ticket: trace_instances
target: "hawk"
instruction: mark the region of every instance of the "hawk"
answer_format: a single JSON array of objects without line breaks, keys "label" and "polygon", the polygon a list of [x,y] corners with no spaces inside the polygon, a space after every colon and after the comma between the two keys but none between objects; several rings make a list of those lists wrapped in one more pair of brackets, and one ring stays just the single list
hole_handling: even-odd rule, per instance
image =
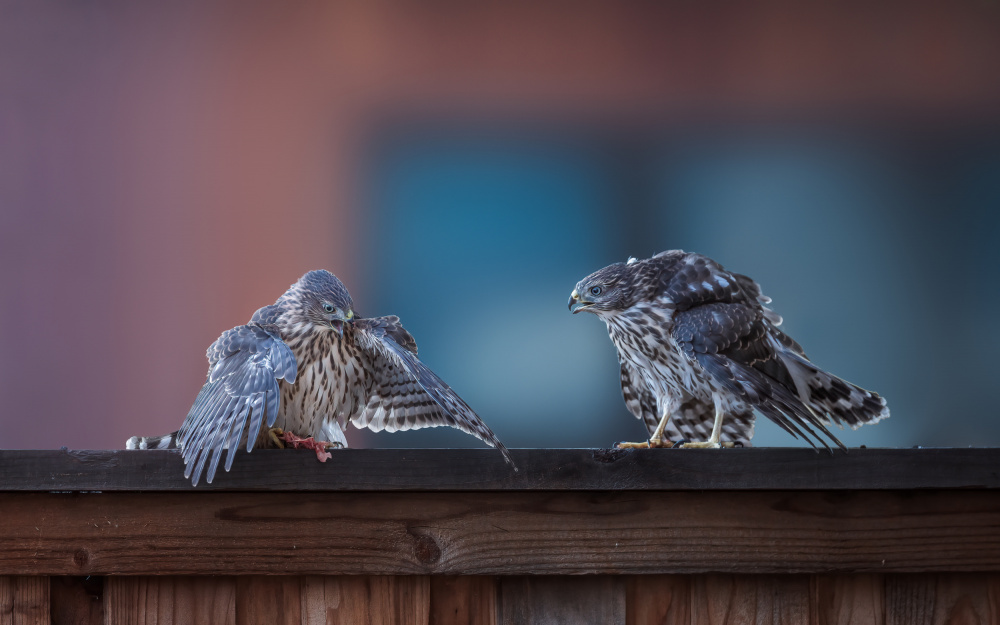
[{"label": "hawk", "polygon": [[[344,284],[329,271],[320,270],[307,272],[273,304],[256,310],[249,323],[224,332],[207,350],[209,369],[207,379],[178,432],[161,437],[131,438],[125,446],[130,449],[181,447],[188,477],[196,486],[207,463],[207,481],[211,484],[224,450],[226,454],[225,470],[230,471],[236,448],[245,446],[247,450],[286,443],[316,449],[322,460],[326,445],[347,447],[343,431],[348,422],[359,428],[388,432],[448,425],[474,436],[499,450],[508,464],[514,465],[506,448],[464,400],[417,358],[417,345],[396,316],[365,318],[355,315],[353,302]],[[296,433],[310,437],[302,440]]]},{"label": "hawk", "polygon": [[671,446],[670,439],[682,439],[685,447],[717,448],[738,442],[748,443],[753,434],[755,411],[765,415],[795,437],[831,448],[824,438],[841,447],[845,447],[826,427],[831,424],[855,428],[890,416],[885,399],[817,368],[807,357],[799,344],[778,328],[783,319],[767,306],[771,301],[752,278],[725,270],[720,264],[702,255],[672,249],[641,261],[634,258],[605,267],[580,281],[570,295],[569,308],[573,313],[590,312],[603,319],[619,355],[622,395],[629,410],[644,422],[651,436],[648,443],[622,443],[623,447]]}]

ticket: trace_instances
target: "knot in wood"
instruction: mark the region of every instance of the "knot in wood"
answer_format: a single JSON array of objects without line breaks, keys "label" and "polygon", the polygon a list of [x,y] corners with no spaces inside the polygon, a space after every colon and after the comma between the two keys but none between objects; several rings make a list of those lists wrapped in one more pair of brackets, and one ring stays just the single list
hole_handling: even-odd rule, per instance
[{"label": "knot in wood", "polygon": [[419,562],[423,564],[431,564],[435,563],[440,559],[441,553],[440,549],[433,538],[427,535],[417,535],[414,547],[414,553]]},{"label": "knot in wood", "polygon": [[84,568],[88,565],[90,560],[90,556],[89,552],[85,549],[79,549],[74,552],[73,556],[73,560],[76,565],[80,568]]}]

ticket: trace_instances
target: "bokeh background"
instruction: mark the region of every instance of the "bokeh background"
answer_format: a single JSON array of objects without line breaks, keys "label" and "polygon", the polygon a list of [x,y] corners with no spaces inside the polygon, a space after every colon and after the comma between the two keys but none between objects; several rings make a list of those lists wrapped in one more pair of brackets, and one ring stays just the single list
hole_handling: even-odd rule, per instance
[{"label": "bokeh background", "polygon": [[[221,331],[244,322],[308,269],[328,267],[347,283],[362,315],[398,314],[418,340],[423,359],[463,395],[510,447],[603,446],[644,434],[620,401],[615,351],[598,319],[567,313],[567,295],[577,280],[603,265],[672,248],[699,251],[757,279],[815,362],[889,398],[892,419],[842,436],[850,445],[998,445],[1000,437],[994,394],[1000,374],[1000,287],[1000,3],[990,0],[938,2],[475,2],[176,1],[158,3],[1,0],[0,19],[0,448],[117,448],[131,435],[176,430],[205,377],[204,350]],[[440,429],[390,435],[351,434],[352,444],[372,446],[477,446],[473,438]],[[760,423],[756,445],[799,445],[769,423]]]}]

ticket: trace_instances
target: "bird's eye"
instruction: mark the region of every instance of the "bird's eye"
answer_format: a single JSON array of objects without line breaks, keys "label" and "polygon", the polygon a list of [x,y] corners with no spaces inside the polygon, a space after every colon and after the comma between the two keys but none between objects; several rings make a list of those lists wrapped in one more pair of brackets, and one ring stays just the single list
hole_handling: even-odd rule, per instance
[{"label": "bird's eye", "polygon": [[323,307],[326,313],[332,313],[335,311],[335,307],[331,304],[327,303],[323,303]]},{"label": "bird's eye", "polygon": [[601,294],[603,289],[599,286],[595,286],[590,289],[590,293],[595,296],[597,296]]}]

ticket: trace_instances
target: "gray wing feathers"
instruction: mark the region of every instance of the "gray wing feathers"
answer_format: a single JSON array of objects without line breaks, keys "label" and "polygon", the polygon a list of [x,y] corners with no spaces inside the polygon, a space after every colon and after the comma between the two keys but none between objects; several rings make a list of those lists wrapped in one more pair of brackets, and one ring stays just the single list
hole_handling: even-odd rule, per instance
[{"label": "gray wing feathers", "polygon": [[778,357],[768,336],[770,324],[757,310],[740,303],[710,303],[675,315],[675,323],[672,333],[679,346],[693,358],[728,391],[747,404],[755,408],[794,436],[825,445],[820,433],[838,445],[843,446],[825,427],[822,419],[793,393],[794,381],[782,359]]},{"label": "gray wing feathers", "polygon": [[280,405],[279,379],[293,383],[297,374],[296,360],[288,346],[263,326],[248,325],[235,328],[224,333],[208,350],[210,369],[207,381],[200,391],[177,436],[186,466],[185,474],[196,486],[207,462],[208,466],[207,481],[211,483],[224,449],[228,449],[225,470],[230,470],[236,448],[245,436],[247,451],[251,449],[264,421],[270,427],[277,417]]},{"label": "gray wing feathers", "polygon": [[[367,427],[375,431],[394,431],[441,426],[450,426],[472,435],[501,451],[506,461],[513,466],[509,453],[490,429],[458,394],[415,356],[416,345],[394,316],[370,319],[360,319],[353,323],[359,347],[370,354],[373,360],[370,383],[370,393],[366,406],[351,422],[357,427]],[[408,346],[401,346],[397,339],[403,340]]]},{"label": "gray wing feathers", "polygon": [[690,254],[667,256],[660,262],[669,263],[664,273],[667,277],[664,292],[676,306],[677,310],[687,310],[702,304],[714,302],[728,303],[741,302],[751,304],[762,311],[763,315],[775,326],[781,325],[782,317],[765,305],[771,303],[771,298],[763,294],[759,284],[747,276],[726,270],[719,264],[710,258],[697,254]]}]

